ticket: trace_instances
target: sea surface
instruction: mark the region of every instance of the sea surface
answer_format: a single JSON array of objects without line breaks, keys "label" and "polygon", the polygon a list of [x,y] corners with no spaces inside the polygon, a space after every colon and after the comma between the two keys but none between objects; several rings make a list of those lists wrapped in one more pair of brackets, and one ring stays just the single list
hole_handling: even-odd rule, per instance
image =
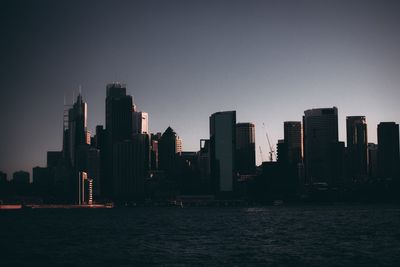
[{"label": "sea surface", "polygon": [[44,209],[0,211],[0,266],[400,266],[400,207],[393,205],[354,205],[286,206],[285,205],[247,208],[235,207],[155,207],[100,209]]}]

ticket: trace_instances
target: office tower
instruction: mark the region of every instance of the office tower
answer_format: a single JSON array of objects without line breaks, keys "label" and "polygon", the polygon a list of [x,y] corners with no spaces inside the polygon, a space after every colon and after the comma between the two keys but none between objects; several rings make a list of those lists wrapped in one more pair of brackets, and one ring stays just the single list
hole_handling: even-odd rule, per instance
[{"label": "office tower", "polygon": [[210,116],[210,133],[211,177],[215,183],[216,193],[231,193],[234,189],[234,183],[236,175],[235,164],[236,134],[236,111],[227,111],[223,112],[219,112],[215,113]]},{"label": "office tower", "polygon": [[13,173],[13,177],[12,182],[15,184],[22,185],[31,183],[30,182],[30,176],[29,172],[23,171],[18,171]]},{"label": "office tower", "polygon": [[172,128],[168,127],[162,135],[158,142],[158,154],[159,156],[158,161],[159,165],[159,169],[171,173],[175,172],[176,164],[176,160],[177,154],[181,152],[181,145],[179,145],[179,138]]},{"label": "office tower", "polygon": [[254,173],[255,169],[255,125],[252,123],[237,123],[236,126],[236,171],[241,174],[250,174]]},{"label": "office tower", "polygon": [[368,175],[369,179],[374,180],[376,180],[378,177],[378,145],[373,143],[368,143]]},{"label": "office tower", "polygon": [[113,172],[114,194],[114,198],[118,201],[124,201],[139,200],[143,198],[144,194],[145,157],[144,159],[145,151],[145,144],[147,135],[141,134],[135,134],[132,140],[127,140],[113,144]]},{"label": "office tower", "polygon": [[284,122],[284,142],[286,145],[286,151],[287,155],[286,156],[289,163],[293,164],[297,164],[302,162],[303,156],[302,133],[302,129],[301,122],[299,121],[288,121]]},{"label": "office tower", "polygon": [[118,83],[107,84],[106,111],[106,126],[107,136],[111,142],[123,141],[131,139],[132,133],[132,97],[126,94],[126,86],[122,84]]},{"label": "office tower", "polygon": [[132,125],[133,129],[132,130],[133,134],[149,134],[148,123],[149,123],[148,120],[149,120],[148,113],[136,110],[136,106],[135,105],[133,106],[132,117],[133,120]]},{"label": "office tower", "polygon": [[368,159],[367,144],[368,146],[367,135],[367,126],[365,116],[347,116],[346,119],[347,143],[347,146],[350,163],[349,166],[350,166],[349,173],[350,180],[358,183],[365,182],[367,178]]},{"label": "office tower", "polygon": [[333,183],[335,178],[334,175],[335,171],[332,157],[337,154],[335,153],[338,143],[338,112],[336,107],[331,108],[323,108],[306,110],[303,117],[304,137],[304,152],[305,168],[307,180],[308,183]]},{"label": "office tower", "polygon": [[389,180],[399,179],[399,125],[394,122],[381,122],[378,126],[378,160],[379,178],[385,180]]},{"label": "office tower", "polygon": [[72,167],[76,170],[83,170],[83,163],[78,161],[77,158],[82,158],[78,155],[80,147],[88,145],[87,134],[87,104],[83,100],[82,96],[79,94],[76,101],[73,105],[69,110],[68,115],[68,140],[69,149],[68,147],[69,155],[69,160]]},{"label": "office tower", "polygon": [[105,165],[105,173],[102,185],[103,197],[112,197],[114,193],[113,188],[114,183],[113,180],[113,166],[118,163],[113,163],[113,146],[117,143],[132,139],[132,97],[126,94],[126,85],[118,83],[107,84],[106,109],[106,132]]}]

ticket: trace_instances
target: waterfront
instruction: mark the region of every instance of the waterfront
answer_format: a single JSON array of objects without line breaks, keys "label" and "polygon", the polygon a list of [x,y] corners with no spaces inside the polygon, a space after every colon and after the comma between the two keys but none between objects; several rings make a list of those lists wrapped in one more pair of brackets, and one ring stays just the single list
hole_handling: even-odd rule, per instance
[{"label": "waterfront", "polygon": [[118,208],[110,209],[40,209],[5,211],[0,211],[0,251],[3,266],[197,266],[364,266],[400,266],[400,207],[391,205],[337,205],[313,206],[274,206],[246,208],[242,207],[193,207],[189,208],[169,207]]}]

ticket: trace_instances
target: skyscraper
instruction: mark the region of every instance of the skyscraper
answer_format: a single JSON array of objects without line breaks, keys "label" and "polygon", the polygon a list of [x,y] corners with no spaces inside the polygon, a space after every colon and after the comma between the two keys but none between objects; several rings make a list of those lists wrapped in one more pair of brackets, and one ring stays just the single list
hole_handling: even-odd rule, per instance
[{"label": "skyscraper", "polygon": [[126,95],[126,86],[122,84],[118,83],[107,84],[106,111],[106,126],[107,136],[110,142],[114,142],[127,140],[131,139],[132,135],[132,98],[130,95]]},{"label": "skyscraper", "polygon": [[148,123],[148,113],[140,111],[137,111],[135,105],[133,107],[132,119],[133,119],[132,125],[133,129],[133,134],[149,134]]},{"label": "skyscraper", "polygon": [[132,139],[132,97],[126,94],[126,85],[119,83],[112,83],[107,85],[106,108],[106,160],[105,176],[102,182],[102,192],[104,197],[112,197],[114,194],[114,188],[115,182],[112,180],[115,179],[115,173],[112,166],[116,166],[117,162],[114,162],[113,154],[114,156],[113,147],[117,143]]},{"label": "skyscraper", "polygon": [[211,115],[210,120],[210,140],[211,168],[211,176],[214,182],[217,193],[231,193],[234,189],[234,181],[236,176],[235,161],[236,137],[236,111],[227,111],[223,112],[218,112]]},{"label": "skyscraper", "polygon": [[69,148],[69,158],[71,166],[77,171],[83,170],[83,162],[78,159],[82,158],[80,154],[82,146],[86,146],[88,144],[87,139],[87,103],[83,101],[83,97],[79,94],[76,101],[73,105],[69,110],[68,115],[68,124],[69,142],[68,140]]},{"label": "skyscraper", "polygon": [[381,122],[378,126],[378,164],[379,178],[385,180],[389,180],[399,179],[399,164],[400,166],[399,157],[399,125],[394,122]]},{"label": "skyscraper", "polygon": [[236,171],[242,174],[250,174],[254,173],[255,169],[255,125],[252,123],[237,123],[236,126]]},{"label": "skyscraper", "polygon": [[158,143],[158,157],[159,169],[171,174],[175,172],[176,164],[176,155],[182,151],[178,151],[179,147],[178,140],[179,138],[175,132],[171,127],[168,127],[162,135]]},{"label": "skyscraper", "polygon": [[284,122],[284,141],[286,145],[287,153],[286,157],[289,163],[294,164],[301,163],[303,158],[303,154],[302,133],[302,126],[300,121],[288,121]]},{"label": "skyscraper", "polygon": [[304,133],[304,155],[306,175],[308,183],[334,183],[335,175],[335,161],[337,163],[336,154],[338,143],[338,111],[336,107],[331,108],[323,108],[306,110],[303,117]]},{"label": "skyscraper", "polygon": [[369,179],[374,180],[376,180],[378,177],[378,145],[373,143],[368,143],[368,173]]},{"label": "skyscraper", "polygon": [[347,143],[348,154],[350,161],[349,167],[350,165],[349,173],[351,181],[356,182],[363,182],[367,179],[368,159],[368,153],[367,148],[368,144],[367,135],[367,126],[365,116],[347,116],[346,119]]},{"label": "skyscraper", "polygon": [[121,201],[139,200],[143,198],[144,192],[145,158],[144,160],[145,150],[145,135],[138,134],[131,140],[126,140],[122,142],[115,143],[113,146],[113,175],[114,199]]}]

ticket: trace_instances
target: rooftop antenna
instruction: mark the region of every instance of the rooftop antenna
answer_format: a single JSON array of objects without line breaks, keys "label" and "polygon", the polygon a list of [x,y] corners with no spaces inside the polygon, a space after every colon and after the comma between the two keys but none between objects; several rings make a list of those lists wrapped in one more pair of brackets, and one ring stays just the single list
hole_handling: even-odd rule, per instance
[{"label": "rooftop antenna", "polygon": [[79,93],[81,96],[82,92],[82,86],[80,85],[78,87]]}]

